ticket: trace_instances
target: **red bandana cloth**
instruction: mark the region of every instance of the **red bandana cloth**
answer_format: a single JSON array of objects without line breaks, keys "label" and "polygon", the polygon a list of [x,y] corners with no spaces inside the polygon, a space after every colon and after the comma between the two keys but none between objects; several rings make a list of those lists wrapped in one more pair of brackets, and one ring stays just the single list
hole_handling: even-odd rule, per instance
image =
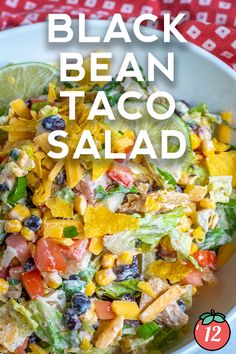
[{"label": "red bandana cloth", "polygon": [[179,13],[185,13],[184,21],[179,25],[179,29],[187,40],[201,47],[215,55],[236,70],[236,0],[149,0],[47,0],[0,0],[0,30],[16,26],[45,21],[47,17],[48,13],[69,13],[73,18],[77,18],[79,13],[85,13],[87,18],[98,19],[108,19],[115,13],[121,13],[124,19],[131,22],[139,15],[145,13],[151,13],[156,14],[159,18],[157,28],[162,29],[162,17],[164,13],[169,13],[174,17]]}]

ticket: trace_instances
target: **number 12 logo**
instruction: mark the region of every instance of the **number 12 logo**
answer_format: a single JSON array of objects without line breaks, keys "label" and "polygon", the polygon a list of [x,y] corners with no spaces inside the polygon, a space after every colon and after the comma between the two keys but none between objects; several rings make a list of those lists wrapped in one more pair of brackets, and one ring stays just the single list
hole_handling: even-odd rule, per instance
[{"label": "number 12 logo", "polygon": [[199,319],[195,326],[194,331],[194,336],[196,341],[202,348],[207,350],[214,351],[218,350],[224,347],[228,342],[230,338],[231,334],[231,330],[229,325],[224,314],[220,313],[216,313],[212,310],[209,312],[203,313],[199,318]]}]

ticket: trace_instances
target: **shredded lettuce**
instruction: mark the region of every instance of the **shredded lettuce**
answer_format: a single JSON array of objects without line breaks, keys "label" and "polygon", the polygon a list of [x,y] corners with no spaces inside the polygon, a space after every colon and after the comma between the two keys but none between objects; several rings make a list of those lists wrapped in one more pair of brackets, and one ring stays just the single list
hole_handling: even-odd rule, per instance
[{"label": "shredded lettuce", "polygon": [[179,208],[164,214],[153,215],[151,214],[147,214],[142,218],[140,218],[140,226],[138,230],[134,231],[126,231],[115,234],[111,236],[104,236],[104,246],[110,251],[115,254],[118,254],[124,251],[136,251],[136,242],[139,240],[144,243],[152,245],[153,247],[158,244],[162,237],[166,235],[177,226],[183,214],[182,208]]},{"label": "shredded lettuce", "polygon": [[79,279],[75,279],[77,280],[64,280],[61,287],[64,292],[65,292],[67,300],[70,300],[73,295],[79,292],[84,292],[85,286],[86,286],[86,282]]},{"label": "shredded lettuce", "polygon": [[147,339],[151,337],[156,334],[161,332],[163,327],[158,324],[154,321],[147,323],[142,325],[138,327],[137,332],[137,336],[143,338],[143,339]]},{"label": "shredded lettuce", "polygon": [[157,168],[157,169],[159,173],[166,183],[173,186],[174,188],[177,184],[175,178],[169,173],[160,169],[161,168]]},{"label": "shredded lettuce", "polygon": [[138,295],[140,291],[140,290],[137,285],[138,281],[134,279],[130,279],[125,281],[117,282],[113,282],[108,285],[104,287],[99,287],[96,291],[97,296],[99,297],[106,296],[115,299],[119,298],[125,295],[126,294],[130,294],[134,296]]},{"label": "shredded lettuce", "polygon": [[208,187],[209,189],[210,199],[215,202],[225,203],[229,203],[230,197],[232,193],[232,176],[212,176],[210,177],[209,178],[209,183]]},{"label": "shredded lettuce", "polygon": [[96,189],[96,197],[95,195],[96,200],[101,201],[110,197],[114,195],[114,194],[121,193],[125,194],[130,193],[137,193],[138,191],[138,189],[134,186],[130,187],[132,188],[127,188],[121,185],[114,187],[110,188],[107,190],[104,189],[103,186],[99,185]]},{"label": "shredded lettuce", "polygon": [[199,248],[203,250],[213,250],[218,247],[227,243],[231,242],[231,238],[229,234],[224,230],[220,228],[215,228],[215,229],[208,231],[203,242],[199,242],[198,245]]},{"label": "shredded lettuce", "polygon": [[217,208],[216,211],[219,217],[218,227],[222,229],[231,236],[233,236],[236,231],[236,199],[232,199],[226,204],[221,203],[217,204]]},{"label": "shredded lettuce", "polygon": [[12,299],[5,304],[0,307],[0,344],[4,347],[10,352],[14,352],[18,347],[22,345],[26,338],[30,336],[32,332],[36,330],[37,324],[32,317],[30,312],[22,305],[17,303],[16,301]]},{"label": "shredded lettuce", "polygon": [[206,103],[202,103],[197,106],[190,108],[188,112],[190,114],[198,112],[199,113],[203,116],[207,113],[208,113],[208,107]]},{"label": "shredded lettuce", "polygon": [[78,275],[81,280],[89,282],[87,281],[90,281],[92,279],[96,272],[96,268],[92,265],[91,264],[85,269],[87,270],[81,271],[79,272]]},{"label": "shredded lettuce", "polygon": [[179,231],[175,229],[173,229],[170,234],[170,238],[172,247],[178,252],[185,256],[187,256],[189,255],[192,243],[192,238],[188,233],[184,233]]},{"label": "shredded lettuce", "polygon": [[75,194],[74,193],[71,189],[72,188],[66,187],[56,192],[56,196],[66,201],[67,202],[71,202],[69,203],[73,202]]},{"label": "shredded lettuce", "polygon": [[33,301],[29,304],[28,309],[32,314],[33,319],[38,323],[38,327],[35,331],[36,335],[42,340],[50,345],[50,353],[57,354],[63,354],[67,348],[71,347],[75,345],[79,345],[80,340],[77,332],[69,331],[64,327],[62,317],[62,313],[57,309],[45,301],[43,297],[40,297]]}]

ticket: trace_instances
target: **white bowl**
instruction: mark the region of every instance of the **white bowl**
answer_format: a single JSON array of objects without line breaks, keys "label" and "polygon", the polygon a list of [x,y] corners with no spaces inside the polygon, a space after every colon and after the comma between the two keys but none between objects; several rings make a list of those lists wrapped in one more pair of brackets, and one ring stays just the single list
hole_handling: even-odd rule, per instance
[{"label": "white bowl", "polygon": [[[211,112],[232,111],[236,118],[236,102],[235,98],[236,88],[236,73],[225,64],[209,53],[189,43],[180,43],[173,39],[169,45],[162,42],[163,34],[157,31],[159,41],[154,44],[145,44],[136,42],[125,44],[119,40],[115,40],[112,44],[79,44],[76,40],[76,30],[74,43],[58,44],[47,44],[47,24],[37,24],[9,30],[0,33],[0,45],[2,49],[0,57],[0,66],[12,63],[28,61],[38,61],[53,62],[59,60],[59,53],[77,51],[84,55],[86,55],[95,50],[111,51],[113,53],[112,74],[116,74],[118,70],[123,57],[129,51],[135,52],[138,62],[146,69],[147,51],[151,52],[166,64],[167,52],[172,50],[175,54],[175,69],[176,77],[174,83],[169,82],[161,73],[157,73],[157,81],[159,88],[169,91],[177,99],[183,99],[192,105],[204,102],[208,103]],[[195,297],[190,315],[191,331],[171,349],[172,353],[184,354],[202,353],[206,352],[193,341],[193,327],[201,313],[214,309],[227,314],[227,318],[230,322],[232,331],[236,328],[236,283],[234,279],[236,268],[236,254],[218,274],[219,284],[213,288],[205,287],[200,291],[200,295]],[[86,22],[90,35],[103,35],[108,27],[108,21],[95,21],[91,20]],[[232,335],[230,342],[218,353],[235,353],[235,346]],[[148,33],[155,30],[144,28]],[[233,138],[236,143],[236,133]],[[73,26],[76,29],[76,21]]]}]

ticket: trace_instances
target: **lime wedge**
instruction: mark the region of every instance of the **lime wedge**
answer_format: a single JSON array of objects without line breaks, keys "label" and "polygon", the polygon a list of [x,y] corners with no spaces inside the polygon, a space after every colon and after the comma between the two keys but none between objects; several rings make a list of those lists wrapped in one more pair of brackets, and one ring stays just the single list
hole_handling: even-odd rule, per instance
[{"label": "lime wedge", "polygon": [[[146,102],[127,102],[124,109],[129,113],[141,112],[142,118],[132,121],[122,118],[116,107],[113,110],[116,120],[114,121],[108,121],[105,122],[111,125],[112,129],[123,132],[129,129],[134,130],[137,135],[140,130],[145,130],[148,132],[149,136],[157,155],[158,160],[152,160],[152,163],[163,169],[174,173],[183,168],[188,167],[190,163],[194,161],[193,153],[191,147],[189,128],[182,118],[175,114],[174,114],[169,118],[165,120],[156,120],[150,116],[146,108]],[[162,130],[176,130],[181,132],[184,134],[186,141],[186,152],[181,158],[174,160],[161,159],[161,142]],[[176,138],[169,138],[168,142],[169,152],[177,151],[179,142]],[[168,110],[165,106],[158,104],[154,104],[154,109],[157,113],[162,114]]]},{"label": "lime wedge", "polygon": [[24,99],[33,97],[37,98],[42,94],[47,87],[50,81],[54,80],[59,75],[57,69],[50,65],[44,63],[36,62],[30,62],[28,63],[22,63],[10,65],[3,67],[0,71],[0,105],[2,104],[7,105],[11,101],[15,99],[20,98]]}]

